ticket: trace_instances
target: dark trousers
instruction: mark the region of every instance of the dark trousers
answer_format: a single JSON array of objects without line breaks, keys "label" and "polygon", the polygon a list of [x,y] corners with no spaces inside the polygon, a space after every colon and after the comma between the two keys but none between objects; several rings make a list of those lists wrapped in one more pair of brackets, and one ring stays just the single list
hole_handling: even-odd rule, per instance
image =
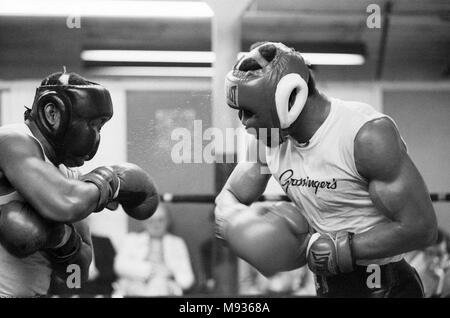
[{"label": "dark trousers", "polygon": [[422,283],[415,269],[412,267],[403,259],[401,261],[384,265],[363,266],[357,266],[354,272],[327,277],[316,275],[316,289],[318,297],[350,297],[373,298],[424,298],[424,293]]}]

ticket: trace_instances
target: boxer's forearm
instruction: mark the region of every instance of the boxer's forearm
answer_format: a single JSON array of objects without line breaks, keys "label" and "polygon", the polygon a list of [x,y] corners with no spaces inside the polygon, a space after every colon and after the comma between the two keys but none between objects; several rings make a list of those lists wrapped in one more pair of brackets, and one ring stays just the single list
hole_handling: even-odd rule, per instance
[{"label": "boxer's forearm", "polygon": [[364,233],[356,234],[353,238],[353,256],[355,260],[366,260],[390,257],[417,249],[421,249],[432,244],[435,238],[435,232],[433,227],[420,226],[410,227],[406,226],[399,222],[388,222],[390,223],[381,224]]},{"label": "boxer's forearm", "polygon": [[224,187],[215,200],[216,208],[216,211],[226,211],[232,209],[242,209],[248,207],[248,206],[240,202],[236,196],[228,189]]},{"label": "boxer's forearm", "polygon": [[221,238],[226,240],[225,234],[227,231],[228,224],[233,217],[238,214],[245,210],[248,206],[241,203],[239,201],[235,196],[235,195],[225,188],[224,188],[216,198],[215,202],[216,206],[214,211],[216,227],[216,233],[217,237]]},{"label": "boxer's forearm", "polygon": [[57,222],[72,223],[82,220],[94,211],[99,198],[99,193],[98,189],[95,185],[75,180],[64,180],[62,184],[44,184],[40,186],[36,185],[36,187],[40,187],[41,189],[30,194],[24,192],[24,197],[36,210],[41,216],[49,220]]},{"label": "boxer's forearm", "polygon": [[262,195],[265,189],[270,176],[271,175],[261,175],[260,170],[260,165],[255,163],[239,163],[233,171],[222,190],[216,198],[215,202],[217,211],[224,211],[236,209],[243,209],[250,205]]},{"label": "boxer's forearm", "polygon": [[30,205],[42,216],[47,219],[58,222],[72,223],[85,217],[95,209],[99,196],[99,192],[94,185],[76,180],[71,180],[53,165],[45,161],[41,150],[33,139],[28,136],[14,135],[2,139],[2,143],[0,143],[0,150],[3,154],[0,159],[0,167],[12,187],[17,190]]},{"label": "boxer's forearm", "polygon": [[234,218],[247,210],[249,205],[259,198],[258,197],[262,195],[265,189],[270,176],[271,175],[262,175],[260,172],[260,165],[256,163],[250,163],[244,162],[237,165],[230,176],[222,190],[215,200],[216,206],[214,213],[215,213],[216,226],[216,236],[227,241],[228,239],[228,227]]},{"label": "boxer's forearm", "polygon": [[53,195],[38,197],[34,199],[38,212],[47,219],[58,222],[71,223],[79,221],[90,215],[96,208],[99,197],[99,189],[93,184],[75,180],[67,180],[68,184],[61,188],[49,193],[53,193]]},{"label": "boxer's forearm", "polygon": [[394,174],[390,181],[381,181],[375,180],[370,182],[369,191],[372,200],[376,208],[386,216],[386,221],[377,225],[368,231],[354,236],[353,245],[355,259],[371,259],[388,257],[423,248],[432,244],[436,237],[437,231],[437,223],[433,207],[427,190],[417,171],[412,169],[410,163],[406,162],[401,165],[400,173]]},{"label": "boxer's forearm", "polygon": [[228,179],[222,191],[225,194],[224,199],[228,198],[226,190],[240,203],[247,205],[251,204],[259,198],[264,192],[267,185],[268,181],[271,176],[270,174],[261,174],[261,165],[257,163],[242,162],[237,165]]}]

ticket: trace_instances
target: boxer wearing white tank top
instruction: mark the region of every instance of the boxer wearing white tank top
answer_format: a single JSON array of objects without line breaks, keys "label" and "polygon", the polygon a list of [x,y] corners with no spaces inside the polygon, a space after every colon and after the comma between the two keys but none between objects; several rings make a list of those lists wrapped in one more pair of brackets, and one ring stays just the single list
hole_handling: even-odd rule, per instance
[{"label": "boxer wearing white tank top", "polygon": [[[408,154],[406,147],[393,120],[364,103],[344,101],[327,97],[316,88],[312,74],[300,53],[279,43],[266,42],[256,46],[251,52],[240,60],[226,78],[227,102],[229,106],[238,110],[240,119],[246,129],[256,131],[256,136],[265,149],[265,155],[256,162],[242,162],[238,164],[216,199],[217,232],[240,257],[252,261],[254,266],[263,271],[269,263],[271,271],[284,271],[307,264],[316,275],[316,287],[319,297],[422,297],[423,293],[420,280],[412,267],[403,260],[403,253],[431,245],[436,238],[437,228],[436,216],[424,181]],[[293,230],[292,223],[302,227],[302,221],[292,219],[291,215],[279,213],[279,218],[267,218],[268,212],[248,215],[249,205],[263,193],[269,179],[273,175],[311,227],[311,234],[306,238]],[[380,269],[380,285],[367,284],[368,270],[374,266]],[[261,128],[279,130],[280,143],[273,133],[264,138]],[[249,250],[243,250],[241,245],[233,242],[244,242]],[[262,173],[264,167],[268,168],[269,174]],[[291,243],[297,237],[298,245]],[[255,223],[262,230],[255,230]]]}]

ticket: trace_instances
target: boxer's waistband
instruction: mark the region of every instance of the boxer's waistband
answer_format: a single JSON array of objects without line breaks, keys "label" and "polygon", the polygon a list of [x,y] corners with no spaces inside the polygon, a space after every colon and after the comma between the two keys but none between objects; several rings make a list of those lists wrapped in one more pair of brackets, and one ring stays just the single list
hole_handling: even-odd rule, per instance
[{"label": "boxer's waistband", "polygon": [[318,293],[325,295],[328,294],[341,293],[343,288],[344,289],[360,294],[379,289],[388,289],[401,283],[403,277],[412,270],[411,266],[403,259],[402,260],[382,265],[374,264],[365,266],[359,265],[355,266],[355,270],[353,272],[326,277],[316,275],[316,282]]}]

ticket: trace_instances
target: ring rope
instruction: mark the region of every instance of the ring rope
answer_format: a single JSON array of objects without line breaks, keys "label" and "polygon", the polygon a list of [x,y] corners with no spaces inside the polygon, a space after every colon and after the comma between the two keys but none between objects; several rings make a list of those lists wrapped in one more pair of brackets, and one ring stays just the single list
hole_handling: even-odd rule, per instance
[{"label": "ring rope", "polygon": [[[168,203],[214,203],[216,195],[208,194],[182,194],[164,193],[160,195],[161,202]],[[291,201],[287,195],[281,195],[273,194],[271,195],[264,195],[259,198],[258,201]],[[430,193],[431,201],[436,202],[450,202],[450,193]]]}]

